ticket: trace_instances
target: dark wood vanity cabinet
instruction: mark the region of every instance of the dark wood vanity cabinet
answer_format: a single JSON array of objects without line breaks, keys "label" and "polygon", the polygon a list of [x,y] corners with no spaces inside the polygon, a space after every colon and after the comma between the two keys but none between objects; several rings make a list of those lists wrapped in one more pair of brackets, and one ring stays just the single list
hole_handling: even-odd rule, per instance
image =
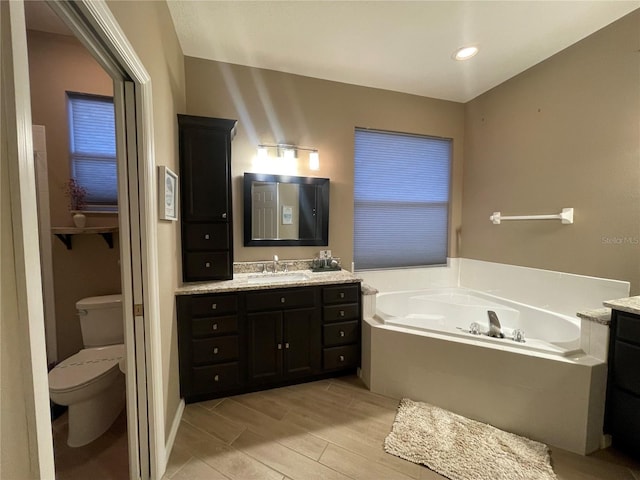
[{"label": "dark wood vanity cabinet", "polygon": [[609,348],[607,396],[605,419],[605,433],[611,434],[614,447],[624,450],[636,458],[640,458],[640,316],[613,309],[612,313]]},{"label": "dark wood vanity cabinet", "polygon": [[354,372],[360,364],[360,283],[334,285],[295,287],[213,294],[178,295],[177,300],[181,396],[188,402],[196,401]]},{"label": "dark wood vanity cabinet", "polygon": [[300,288],[296,289],[281,289],[265,292],[246,293],[248,334],[248,371],[250,383],[260,384],[299,377],[306,377],[320,372],[321,332],[319,295],[316,288]]},{"label": "dark wood vanity cabinet", "polygon": [[231,279],[233,274],[233,243],[231,181],[231,143],[237,122],[233,120],[183,115],[178,115],[180,152],[180,172],[183,281],[198,281]]},{"label": "dark wood vanity cabinet", "polygon": [[178,343],[180,362],[180,383],[181,395],[186,398],[209,395],[236,389],[244,383],[246,364],[245,327],[240,310],[241,296],[234,293],[225,294],[177,296],[178,334]]}]

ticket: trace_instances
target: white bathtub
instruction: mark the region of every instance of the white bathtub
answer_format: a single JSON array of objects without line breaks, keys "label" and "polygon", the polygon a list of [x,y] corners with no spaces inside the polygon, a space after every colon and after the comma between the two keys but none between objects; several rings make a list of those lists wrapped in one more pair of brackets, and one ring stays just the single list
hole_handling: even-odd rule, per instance
[{"label": "white bathtub", "polygon": [[[580,352],[580,326],[579,319],[472,290],[458,287],[385,293],[378,294],[376,301],[376,315],[384,324],[449,335],[455,338],[463,338],[483,343],[488,347],[508,347],[563,356],[573,355]],[[494,311],[499,319],[505,338],[497,338],[469,333],[472,322],[479,325],[481,331],[486,332],[489,328],[488,311]],[[515,329],[524,332],[525,342],[517,342],[512,339]]]}]

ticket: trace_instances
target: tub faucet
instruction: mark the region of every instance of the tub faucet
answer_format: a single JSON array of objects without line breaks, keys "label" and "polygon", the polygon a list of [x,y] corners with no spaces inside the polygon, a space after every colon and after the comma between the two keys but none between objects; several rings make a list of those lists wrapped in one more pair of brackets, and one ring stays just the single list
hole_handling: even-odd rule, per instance
[{"label": "tub faucet", "polygon": [[500,323],[496,313],[494,311],[488,310],[489,324],[489,331],[487,335],[491,337],[503,338],[506,336],[502,332]]},{"label": "tub faucet", "polygon": [[273,273],[277,273],[277,271],[279,260],[278,255],[274,255],[273,258]]}]

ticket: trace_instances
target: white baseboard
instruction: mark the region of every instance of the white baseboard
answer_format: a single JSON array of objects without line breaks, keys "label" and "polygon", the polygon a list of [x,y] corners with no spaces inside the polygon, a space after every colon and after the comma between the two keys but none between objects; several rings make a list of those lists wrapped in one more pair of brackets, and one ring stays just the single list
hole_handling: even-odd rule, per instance
[{"label": "white baseboard", "polygon": [[181,399],[175,414],[171,427],[168,438],[165,445],[165,452],[164,467],[163,471],[166,471],[170,456],[180,424],[181,420],[185,407],[185,403],[184,399]]}]

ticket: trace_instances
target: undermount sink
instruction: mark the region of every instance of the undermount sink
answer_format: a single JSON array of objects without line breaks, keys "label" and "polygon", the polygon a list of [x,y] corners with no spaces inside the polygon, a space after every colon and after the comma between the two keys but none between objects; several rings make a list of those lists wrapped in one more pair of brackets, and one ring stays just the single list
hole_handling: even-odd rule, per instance
[{"label": "undermount sink", "polygon": [[283,283],[301,281],[309,280],[311,278],[306,273],[300,272],[284,272],[280,273],[273,273],[253,274],[248,277],[248,284],[264,284]]}]

